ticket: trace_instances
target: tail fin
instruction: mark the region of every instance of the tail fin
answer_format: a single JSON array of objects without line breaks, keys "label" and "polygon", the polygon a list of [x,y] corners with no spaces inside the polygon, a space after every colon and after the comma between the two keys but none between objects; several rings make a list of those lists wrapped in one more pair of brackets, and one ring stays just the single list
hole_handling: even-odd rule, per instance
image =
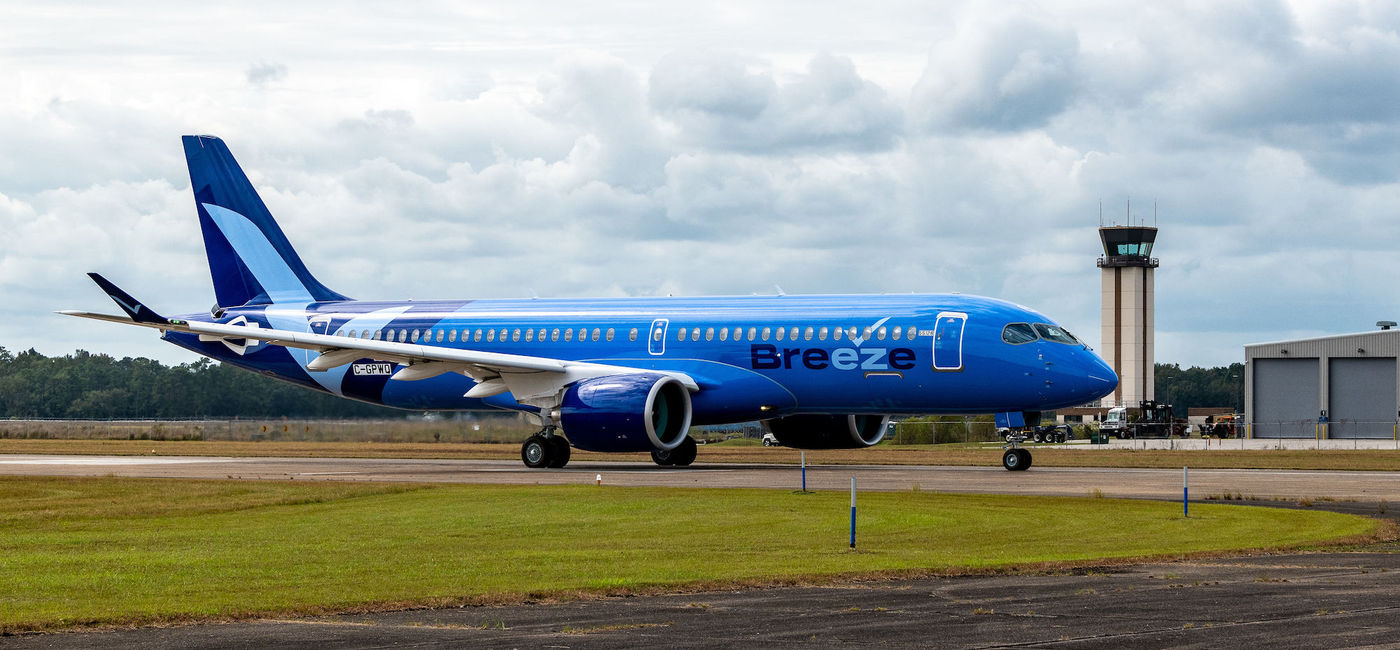
[{"label": "tail fin", "polygon": [[311,275],[221,139],[211,136],[183,136],[184,148],[218,305],[228,307],[250,304],[345,300],[349,298],[327,288]]}]

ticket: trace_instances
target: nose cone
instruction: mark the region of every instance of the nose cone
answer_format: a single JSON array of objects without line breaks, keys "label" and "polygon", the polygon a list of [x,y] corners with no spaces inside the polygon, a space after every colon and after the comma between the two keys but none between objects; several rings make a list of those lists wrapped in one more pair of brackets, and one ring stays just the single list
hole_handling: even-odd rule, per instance
[{"label": "nose cone", "polygon": [[1080,353],[1083,370],[1083,388],[1090,396],[1090,400],[1099,399],[1112,393],[1119,383],[1119,378],[1109,365],[1098,354],[1086,348]]}]

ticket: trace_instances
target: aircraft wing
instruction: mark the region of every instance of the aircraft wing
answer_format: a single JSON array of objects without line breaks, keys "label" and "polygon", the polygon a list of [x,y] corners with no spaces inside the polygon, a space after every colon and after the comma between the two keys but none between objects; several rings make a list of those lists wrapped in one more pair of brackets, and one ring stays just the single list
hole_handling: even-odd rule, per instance
[{"label": "aircraft wing", "polygon": [[[682,373],[648,370],[621,366],[474,350],[469,350],[265,328],[254,325],[231,325],[169,319],[158,321],[64,309],[60,314],[198,335],[204,340],[242,340],[250,344],[254,341],[320,352],[306,365],[309,371],[323,371],[365,358],[405,365],[391,377],[397,380],[420,380],[451,372],[459,372],[479,382],[465,396],[481,398],[510,391],[517,401],[526,404],[541,401],[548,404],[564,388],[582,379],[621,374],[654,373],[675,377],[692,392],[700,390],[694,379]],[[149,310],[133,300],[127,301],[135,306],[127,311],[143,314]]]}]

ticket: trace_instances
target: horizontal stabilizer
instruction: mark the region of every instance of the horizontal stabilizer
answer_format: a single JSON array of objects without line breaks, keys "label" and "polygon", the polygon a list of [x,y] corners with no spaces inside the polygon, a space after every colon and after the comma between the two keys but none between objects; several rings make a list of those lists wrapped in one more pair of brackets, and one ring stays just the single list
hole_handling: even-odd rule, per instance
[{"label": "horizontal stabilizer", "polygon": [[155,312],[97,273],[88,273],[89,277],[93,279],[99,286],[134,321],[144,323],[152,323],[165,324],[169,321]]}]

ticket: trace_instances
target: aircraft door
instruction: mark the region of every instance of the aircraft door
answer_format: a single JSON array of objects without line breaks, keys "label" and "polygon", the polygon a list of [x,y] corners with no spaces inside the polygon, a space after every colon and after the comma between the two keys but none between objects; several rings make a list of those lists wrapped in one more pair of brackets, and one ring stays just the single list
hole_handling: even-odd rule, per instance
[{"label": "aircraft door", "polygon": [[664,354],[665,348],[666,335],[669,323],[668,319],[656,319],[652,323],[648,337],[648,350],[651,355],[660,355]]},{"label": "aircraft door", "polygon": [[327,315],[325,316],[319,316],[311,319],[308,324],[308,331],[311,333],[324,335],[328,333],[328,328],[331,320],[331,316]]},{"label": "aircraft door", "polygon": [[934,370],[941,372],[958,372],[963,370],[962,341],[967,315],[960,312],[942,312],[937,315],[933,344]]}]

